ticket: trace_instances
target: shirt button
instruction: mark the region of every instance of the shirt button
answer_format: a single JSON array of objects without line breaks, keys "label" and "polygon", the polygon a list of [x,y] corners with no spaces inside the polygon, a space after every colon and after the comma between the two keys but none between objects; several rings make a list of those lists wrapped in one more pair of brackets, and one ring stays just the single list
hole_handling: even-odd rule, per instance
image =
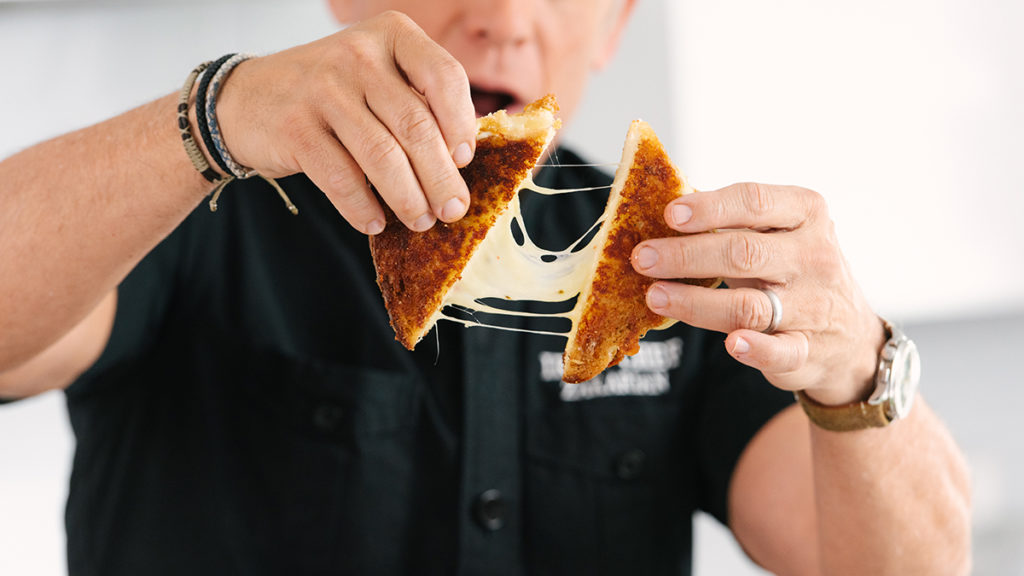
[{"label": "shirt button", "polygon": [[313,409],[312,421],[315,428],[320,431],[326,433],[332,433],[336,431],[343,420],[344,412],[343,408],[335,404],[328,403],[318,405]]},{"label": "shirt button", "polygon": [[474,505],[474,514],[477,521],[482,528],[488,531],[496,531],[502,528],[505,523],[505,501],[500,491],[496,489],[489,489],[478,496]]},{"label": "shirt button", "polygon": [[632,449],[625,452],[619,456],[614,464],[614,470],[617,476],[623,480],[633,480],[637,478],[642,474],[646,459],[646,455],[642,450],[636,449]]}]

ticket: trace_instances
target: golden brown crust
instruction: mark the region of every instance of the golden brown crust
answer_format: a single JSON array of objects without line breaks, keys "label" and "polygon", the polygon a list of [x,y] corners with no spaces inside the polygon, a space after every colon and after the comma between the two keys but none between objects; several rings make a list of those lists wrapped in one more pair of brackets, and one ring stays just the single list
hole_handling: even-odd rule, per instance
[{"label": "golden brown crust", "polygon": [[[674,322],[654,313],[646,306],[645,293],[656,280],[635,272],[630,261],[632,251],[637,244],[647,239],[682,235],[666,225],[663,215],[665,205],[683,193],[683,181],[652,130],[645,128],[620,195],[619,204],[611,222],[606,243],[602,249],[589,292],[584,291],[582,309],[563,356],[565,382],[576,383],[589,380],[608,367],[618,364],[624,356],[636,354],[639,349],[639,340],[648,330],[670,326]],[[684,283],[711,287],[720,283],[719,279],[685,279]]]},{"label": "golden brown crust", "polygon": [[[546,130],[533,130],[522,134],[526,139],[509,139],[505,134],[509,118],[488,116],[477,121],[483,137],[478,139],[474,160],[460,171],[470,191],[470,205],[464,218],[449,224],[439,222],[427,232],[417,233],[406,228],[386,205],[387,225],[383,232],[370,238],[370,247],[377,274],[377,279],[398,341],[410,351],[430,329],[447,293],[459,278],[475,249],[516,194],[519,183],[527,177],[542,154],[554,128],[549,121]],[[558,106],[551,95],[525,108],[523,115],[536,116],[540,111],[555,112]]]}]

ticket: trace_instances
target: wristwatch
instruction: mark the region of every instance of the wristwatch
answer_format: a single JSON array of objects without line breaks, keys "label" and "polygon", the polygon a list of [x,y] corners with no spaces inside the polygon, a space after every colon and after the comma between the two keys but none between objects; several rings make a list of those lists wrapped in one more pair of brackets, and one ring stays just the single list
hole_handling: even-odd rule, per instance
[{"label": "wristwatch", "polygon": [[840,406],[826,406],[815,401],[799,390],[795,395],[812,422],[822,428],[834,431],[850,431],[873,427],[883,427],[908,415],[916,395],[920,379],[920,359],[916,345],[900,330],[889,322],[882,319],[885,329],[889,337],[880,354],[874,391],[868,400]]}]

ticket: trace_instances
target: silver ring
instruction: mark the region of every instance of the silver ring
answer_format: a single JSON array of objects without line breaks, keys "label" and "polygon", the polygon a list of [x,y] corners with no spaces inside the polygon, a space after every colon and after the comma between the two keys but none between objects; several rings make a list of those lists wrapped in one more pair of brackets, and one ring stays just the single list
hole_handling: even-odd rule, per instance
[{"label": "silver ring", "polygon": [[768,334],[773,334],[778,328],[782,320],[783,314],[783,310],[781,302],[779,298],[775,292],[769,289],[760,289],[768,298],[771,304],[772,314],[769,326],[761,332]]}]

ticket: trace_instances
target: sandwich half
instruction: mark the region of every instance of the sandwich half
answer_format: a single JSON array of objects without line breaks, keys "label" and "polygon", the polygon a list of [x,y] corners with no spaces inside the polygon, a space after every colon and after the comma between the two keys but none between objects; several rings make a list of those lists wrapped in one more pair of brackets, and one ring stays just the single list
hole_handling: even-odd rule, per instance
[{"label": "sandwich half", "polygon": [[448,224],[439,222],[427,232],[418,233],[407,229],[385,205],[387,225],[382,233],[370,237],[370,246],[378,281],[397,341],[411,350],[441,316],[446,297],[461,277],[463,271],[479,245],[492,230],[499,217],[508,210],[522,183],[526,181],[560,126],[560,121],[554,117],[558,107],[554,96],[549,95],[525,107],[523,113],[513,114],[499,111],[479,119],[476,152],[473,161],[460,171],[469,189],[470,201],[467,213],[460,221]]},{"label": "sandwich half", "polygon": [[[572,384],[589,380],[608,367],[619,363],[625,355],[637,354],[640,340],[650,329],[665,329],[676,321],[651,312],[646,305],[645,292],[656,280],[633,271],[630,259],[633,248],[643,240],[681,235],[665,223],[663,214],[666,204],[680,196],[694,191],[671,161],[653,130],[647,123],[639,120],[631,123],[604,215],[604,222],[594,241],[599,248],[588,283],[582,290],[572,314],[572,327],[563,356],[563,380]],[[688,284],[715,287],[721,279],[685,279],[680,281]]]}]

